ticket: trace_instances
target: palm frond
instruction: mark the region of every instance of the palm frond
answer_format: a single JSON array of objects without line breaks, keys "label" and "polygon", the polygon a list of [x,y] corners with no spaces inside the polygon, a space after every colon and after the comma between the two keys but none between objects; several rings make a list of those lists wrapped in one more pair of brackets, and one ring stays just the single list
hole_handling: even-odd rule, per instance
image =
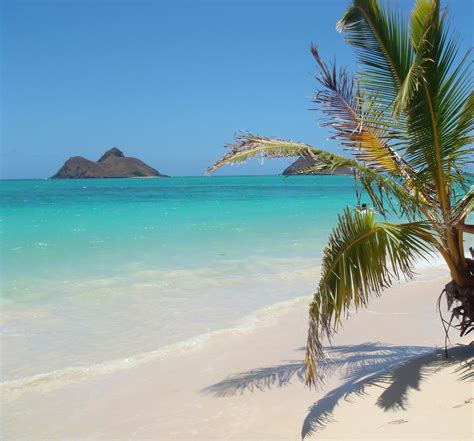
[{"label": "palm frond", "polygon": [[364,70],[361,74],[361,79],[364,89],[376,97],[386,110],[390,109],[397,96],[412,63],[413,56],[406,26],[402,20],[401,15],[387,8],[382,9],[378,0],[354,0],[337,25],[337,29],[343,32],[347,41],[355,47],[360,62],[364,66]]},{"label": "palm frond", "polygon": [[[463,147],[472,143],[473,143],[473,139],[472,132],[474,129],[474,90],[471,90],[470,94],[466,97],[462,110],[459,115],[459,118],[456,125],[457,138],[459,147]],[[474,161],[472,157],[470,161]]]},{"label": "palm frond", "polygon": [[408,186],[402,184],[401,180],[394,179],[386,174],[380,173],[353,159],[334,154],[334,155],[322,157],[316,157],[313,164],[301,169],[296,172],[296,174],[306,175],[321,172],[333,172],[339,167],[348,167],[354,170],[355,176],[361,184],[376,211],[385,216],[389,212],[400,215],[405,215],[410,219],[420,216],[423,208],[429,207],[430,200],[420,196],[420,193],[412,192]]},{"label": "palm frond", "polygon": [[415,222],[397,225],[384,222],[377,222],[373,213],[369,211],[363,212],[346,209],[339,219],[338,225],[332,232],[323,255],[321,280],[311,305],[306,360],[308,370],[306,382],[313,385],[316,377],[316,361],[324,356],[322,341],[323,337],[329,338],[338,328],[343,317],[348,313],[350,308],[358,309],[366,305],[371,295],[379,295],[382,290],[390,286],[393,280],[399,280],[402,275],[409,279],[413,277],[413,264],[417,258],[426,257],[433,253],[436,242],[427,224],[423,222]]},{"label": "palm frond", "polygon": [[228,144],[225,146],[231,150],[207,169],[207,172],[210,173],[227,164],[238,164],[246,162],[248,159],[257,157],[280,158],[293,157],[300,156],[304,157],[309,156],[317,156],[323,152],[306,144],[298,143],[288,140],[284,140],[267,137],[262,137],[250,134],[240,134],[236,136],[236,142],[233,144]]},{"label": "palm frond", "polygon": [[392,113],[395,118],[399,118],[401,114],[409,110],[410,105],[415,92],[419,89],[424,71],[423,64],[429,60],[423,58],[426,54],[426,46],[430,44],[427,35],[429,30],[426,26],[426,23],[434,13],[433,0],[417,0],[411,14],[410,38],[412,51],[414,55],[412,63],[402,83],[397,97],[393,105]]},{"label": "palm frond", "polygon": [[472,114],[471,94],[472,88],[467,53],[460,61],[456,62],[459,47],[458,40],[450,34],[446,21],[446,14],[441,12],[439,0],[421,1],[417,4],[423,12],[412,16],[412,40],[419,45],[415,49],[421,53],[423,73],[420,86],[415,92],[407,112],[407,145],[405,157],[417,171],[417,180],[420,184],[432,182],[439,200],[440,211],[447,222],[452,183],[463,179],[460,166],[472,158],[472,150],[465,147],[471,137],[472,121],[466,114]]},{"label": "palm frond", "polygon": [[296,143],[292,141],[246,134],[241,134],[236,137],[236,143],[226,145],[231,151],[207,169],[209,173],[227,164],[242,163],[251,158],[260,157],[282,158],[298,156],[310,158],[314,161],[312,165],[299,171],[298,174],[310,174],[323,171],[333,172],[337,167],[348,167],[353,169],[376,210],[385,215],[388,209],[397,214],[406,214],[410,219],[419,214],[421,208],[430,203],[430,199],[411,189],[400,180],[395,179],[386,174],[382,174],[378,170],[356,160],[334,153],[315,148],[306,144]]},{"label": "palm frond", "polygon": [[474,184],[467,193],[452,207],[451,212],[451,218],[450,225],[454,226],[460,222],[465,220],[474,209]]},{"label": "palm frond", "polygon": [[[377,115],[376,104],[368,99],[361,96],[357,88],[357,82],[349,74],[345,68],[338,69],[335,63],[330,67],[322,60],[316,47],[312,46],[311,51],[319,67],[319,74],[316,78],[322,87],[312,100],[319,105],[321,110],[327,117],[320,125],[325,126],[330,126],[334,131],[333,139],[340,141],[346,150],[350,151],[359,163],[367,166],[362,171],[361,178],[364,178],[365,183],[373,181],[372,173],[368,173],[368,169],[375,172],[386,173],[393,178],[403,179],[406,190],[399,196],[408,196],[408,201],[417,207],[419,202],[429,203],[432,196],[432,186],[427,183],[421,186],[417,185],[415,172],[397,151],[388,143],[387,138],[396,137],[392,127],[390,131],[379,122],[373,122]],[[370,195],[372,189],[366,188]]]},{"label": "palm frond", "polygon": [[352,4],[338,24],[338,29],[344,32],[346,38],[355,48],[362,66],[360,75],[365,102],[369,96],[377,104],[366,111],[365,120],[372,118],[374,128],[399,127],[397,131],[388,135],[401,146],[400,155],[415,173],[407,184],[426,195],[432,189],[437,198],[433,213],[434,217],[442,215],[447,222],[449,205],[453,201],[452,184],[464,180],[462,169],[466,163],[473,162],[473,149],[469,147],[472,137],[473,124],[472,83],[468,54],[458,61],[459,42],[447,25],[446,13],[441,11],[439,0],[418,0],[412,12],[409,32],[400,15],[388,7],[382,8],[378,0],[353,0]]},{"label": "palm frond", "polygon": [[426,30],[425,23],[433,12],[433,0],[416,0],[415,4],[412,10],[410,21],[410,33],[411,43],[412,47],[416,49],[422,44],[425,39],[425,34]]},{"label": "palm frond", "polygon": [[394,118],[400,118],[401,114],[408,110],[412,99],[420,84],[423,73],[423,51],[419,50],[416,54],[408,72],[401,86],[398,94],[393,104],[392,111]]},{"label": "palm frond", "polygon": [[311,158],[314,162],[314,169],[325,170],[333,170],[338,166],[357,167],[361,166],[356,161],[338,154],[318,149],[307,144],[296,143],[290,140],[285,140],[248,134],[240,134],[236,136],[236,143],[225,145],[231,150],[219,160],[206,170],[210,173],[223,166],[229,164],[243,163],[252,158],[265,157],[273,158],[300,157],[306,157]]},{"label": "palm frond", "polygon": [[[311,52],[319,67],[319,74],[316,78],[323,88],[315,96],[313,101],[319,105],[321,110],[328,118],[321,122],[321,126],[330,126],[335,132],[333,139],[338,140],[359,160],[363,162],[372,169],[388,173],[395,177],[408,177],[412,172],[400,156],[387,142],[387,134],[385,128],[373,123],[377,113],[375,108],[371,105],[369,100],[363,98],[359,92],[356,80],[343,68],[337,69],[335,62],[330,68],[322,59],[316,47],[312,45]],[[366,116],[370,115],[370,123]]]}]

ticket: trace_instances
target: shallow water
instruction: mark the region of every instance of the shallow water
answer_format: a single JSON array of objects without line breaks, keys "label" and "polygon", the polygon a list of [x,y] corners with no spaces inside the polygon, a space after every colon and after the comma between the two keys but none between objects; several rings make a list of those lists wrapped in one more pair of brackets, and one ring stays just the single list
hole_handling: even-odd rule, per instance
[{"label": "shallow water", "polygon": [[331,227],[344,206],[356,204],[352,178],[345,176],[316,176],[312,177],[192,177],[161,179],[59,180],[1,181],[2,315],[2,382],[11,382],[78,367],[88,369],[99,364],[166,355],[169,347],[185,349],[198,344],[211,333],[224,329],[240,331],[262,324],[262,316],[254,312],[271,305],[310,295],[314,290],[321,253]]}]

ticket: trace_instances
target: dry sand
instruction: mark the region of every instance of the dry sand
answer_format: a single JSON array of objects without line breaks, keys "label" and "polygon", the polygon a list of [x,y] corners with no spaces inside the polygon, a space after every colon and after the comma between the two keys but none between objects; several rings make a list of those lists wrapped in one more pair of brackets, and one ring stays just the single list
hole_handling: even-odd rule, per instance
[{"label": "dry sand", "polygon": [[303,385],[304,368],[303,362],[307,320],[306,300],[293,305],[286,314],[266,314],[262,325],[251,331],[217,334],[198,348],[126,369],[73,381],[32,385],[27,389],[4,395],[2,404],[3,439],[14,440],[132,440],[287,440],[338,439],[469,440],[473,438],[474,408],[472,374],[468,364],[473,362],[474,346],[455,346],[471,339],[458,340],[452,332],[454,346],[447,361],[442,356],[443,334],[435,304],[442,286],[448,279],[447,272],[427,271],[415,282],[397,285],[370,303],[369,308],[352,316],[334,341],[329,360],[322,366],[325,382],[318,390],[310,390]]}]

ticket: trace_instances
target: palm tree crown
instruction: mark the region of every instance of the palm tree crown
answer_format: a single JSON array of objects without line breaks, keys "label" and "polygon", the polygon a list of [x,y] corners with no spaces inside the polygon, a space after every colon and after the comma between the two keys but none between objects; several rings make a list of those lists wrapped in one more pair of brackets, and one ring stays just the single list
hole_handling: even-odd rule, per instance
[{"label": "palm tree crown", "polygon": [[[252,157],[311,157],[314,165],[300,172],[309,173],[344,166],[351,167],[374,206],[369,210],[344,210],[331,234],[323,256],[321,281],[311,303],[306,360],[308,384],[314,384],[317,373],[317,360],[323,356],[322,338],[331,338],[349,309],[364,306],[373,294],[378,295],[401,276],[412,278],[415,259],[439,253],[444,259],[454,280],[444,288],[454,313],[460,320],[459,328],[462,334],[474,329],[474,262],[465,256],[463,245],[463,224],[474,205],[474,189],[469,187],[470,175],[465,172],[466,164],[474,162],[472,143],[474,100],[467,53],[460,57],[458,40],[449,29],[446,12],[441,9],[439,0],[416,0],[409,21],[389,6],[382,7],[378,0],[354,0],[336,26],[356,52],[361,70],[354,77],[344,68],[326,64],[321,58],[317,48],[312,45],[311,50],[319,69],[317,79],[320,86],[313,100],[323,114],[322,125],[331,127],[333,139],[338,140],[351,157],[333,153],[295,142],[251,135],[239,135],[227,154],[208,169],[212,171],[226,164],[242,162]],[[409,222],[396,224],[377,220],[374,212],[396,214]]]}]

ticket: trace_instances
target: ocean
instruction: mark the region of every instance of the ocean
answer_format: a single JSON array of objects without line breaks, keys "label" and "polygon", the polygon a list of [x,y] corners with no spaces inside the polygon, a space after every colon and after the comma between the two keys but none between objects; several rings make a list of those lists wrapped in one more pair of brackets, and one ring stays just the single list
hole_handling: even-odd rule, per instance
[{"label": "ocean", "polygon": [[286,178],[278,176],[219,177],[218,176],[151,179],[57,180],[0,181],[1,208],[2,384],[4,388],[25,385],[43,379],[48,380],[118,369],[176,352],[196,348],[215,333],[248,331],[267,322],[296,302],[308,302],[316,287],[321,256],[328,235],[344,205],[357,205],[352,178],[348,176],[306,176]]}]

